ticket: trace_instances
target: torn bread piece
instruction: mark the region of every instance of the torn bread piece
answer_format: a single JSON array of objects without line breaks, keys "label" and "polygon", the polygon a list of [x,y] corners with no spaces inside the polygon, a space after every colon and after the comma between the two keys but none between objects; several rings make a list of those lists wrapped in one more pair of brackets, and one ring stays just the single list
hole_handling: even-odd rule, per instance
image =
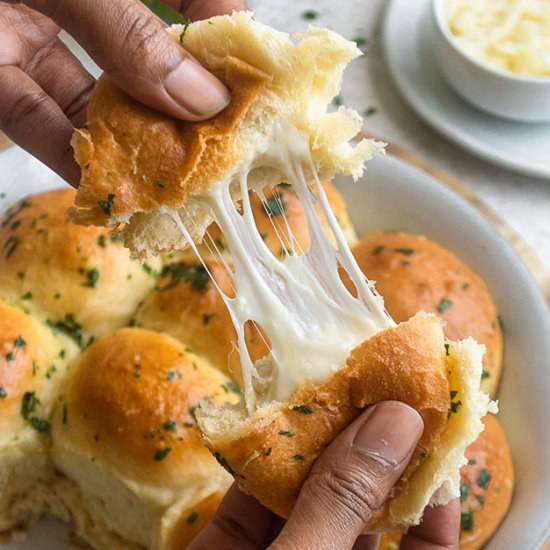
[{"label": "torn bread piece", "polygon": [[[361,117],[354,111],[340,106],[337,112],[327,113],[327,107],[339,91],[344,66],[362,53],[354,43],[327,29],[311,28],[293,41],[289,35],[275,30],[254,20],[248,11],[192,23],[185,31],[182,26],[175,25],[167,31],[202,64],[222,79],[232,91],[232,102],[222,113],[205,122],[188,123],[173,119],[139,103],[122,92],[105,75],[100,78],[91,97],[86,128],[76,131],[72,141],[76,159],[83,172],[71,220],[85,225],[105,225],[121,229],[126,245],[138,256],[142,257],[185,246],[185,242],[163,207],[178,211],[191,197],[249,169],[249,186],[254,187],[286,181],[286,174],[265,155],[280,124],[289,124],[306,135],[315,169],[321,179],[331,179],[337,172],[361,177],[364,163],[382,144],[365,139],[352,146],[349,142],[361,129]],[[199,240],[212,219],[196,210],[192,215],[197,223],[192,230],[193,239]],[[306,178],[314,179],[310,169],[306,168]]]}]

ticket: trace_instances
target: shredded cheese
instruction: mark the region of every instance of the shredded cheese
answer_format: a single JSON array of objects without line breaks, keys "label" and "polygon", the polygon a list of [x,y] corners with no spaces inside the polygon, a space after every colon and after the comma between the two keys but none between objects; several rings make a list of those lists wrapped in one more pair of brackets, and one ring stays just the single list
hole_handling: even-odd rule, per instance
[{"label": "shredded cheese", "polygon": [[[309,152],[307,137],[289,124],[276,126],[269,149],[252,159],[235,174],[207,193],[193,197],[179,212],[167,211],[208,271],[208,269],[192,239],[193,212],[207,210],[221,228],[233,261],[233,270],[218,253],[232,279],[236,297],[229,297],[218,288],[229,311],[238,336],[237,346],[240,355],[246,405],[250,414],[258,405],[271,401],[287,401],[304,380],[321,383],[344,365],[351,350],[369,337],[395,324],[385,310],[381,299],[359,269],[332,211],[319,179],[308,185],[302,167],[307,166],[315,173]],[[288,239],[277,228],[278,220],[271,219],[287,255],[281,259],[272,254],[256,228],[248,192],[258,192],[268,213],[265,197],[260,191],[248,190],[247,175],[257,165],[272,165],[285,173],[306,214],[310,237],[309,248],[304,251],[298,250],[283,209],[278,215],[287,228]],[[245,324],[250,321],[261,327],[271,350],[269,356],[252,364],[245,341]],[[345,269],[357,289],[357,297],[351,295],[342,282],[338,269]],[[317,212],[318,207],[328,221],[333,239],[325,233]],[[242,213],[236,208],[234,198],[237,194],[242,200]]]},{"label": "shredded cheese", "polygon": [[550,76],[550,0],[448,0],[447,20],[450,30],[464,49],[481,61],[502,70],[532,76]]}]

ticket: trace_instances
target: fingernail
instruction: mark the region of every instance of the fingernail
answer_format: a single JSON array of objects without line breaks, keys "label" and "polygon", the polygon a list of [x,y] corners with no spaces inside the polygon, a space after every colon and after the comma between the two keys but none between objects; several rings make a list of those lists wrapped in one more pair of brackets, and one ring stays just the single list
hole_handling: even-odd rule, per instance
[{"label": "fingernail", "polygon": [[376,405],[359,430],[354,440],[354,447],[361,452],[365,453],[387,466],[396,466],[406,459],[415,446],[423,431],[423,422],[420,416],[414,409],[400,402],[391,401],[380,403]]},{"label": "fingernail", "polygon": [[224,109],[229,103],[231,97],[230,92],[224,84],[192,58],[186,56],[180,64],[171,71],[165,80],[164,87],[173,100],[187,111],[196,116],[212,116]]}]

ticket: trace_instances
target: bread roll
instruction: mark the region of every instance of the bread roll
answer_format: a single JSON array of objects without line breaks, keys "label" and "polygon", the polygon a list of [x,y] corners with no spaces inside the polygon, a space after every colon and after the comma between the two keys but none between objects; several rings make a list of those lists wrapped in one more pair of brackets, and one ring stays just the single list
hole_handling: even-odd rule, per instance
[{"label": "bread roll", "polygon": [[[510,506],[514,483],[514,474],[510,451],[503,431],[494,415],[490,414],[483,418],[484,430],[466,451],[467,462],[461,469],[460,499],[461,503],[461,528],[459,550],[480,550],[497,530]],[[382,535],[378,550],[398,550],[401,537],[401,533],[389,532]]]},{"label": "bread roll", "polygon": [[480,550],[494,533],[504,518],[510,506],[514,487],[514,470],[510,450],[504,433],[496,417],[488,414],[483,420],[485,428],[476,441],[470,445],[466,452],[468,463],[461,469],[461,525],[460,550]]},{"label": "bread roll", "polygon": [[376,282],[376,288],[384,297],[386,309],[397,322],[406,320],[419,311],[431,312],[445,320],[445,333],[448,338],[456,340],[472,337],[487,348],[484,355],[481,388],[495,398],[501,373],[503,344],[502,332],[496,307],[486,286],[481,279],[458,258],[454,254],[423,236],[399,232],[375,231],[362,238],[352,250],[361,269],[368,277]]},{"label": "bread roll", "polygon": [[57,481],[56,490],[72,516],[77,534],[97,548],[166,548],[171,534],[171,527],[178,519],[173,512],[184,509],[210,494],[227,488],[231,480],[201,443],[195,424],[194,410],[201,399],[207,399],[214,405],[234,402],[239,398],[230,388],[228,379],[172,338],[138,328],[124,328],[104,337],[88,349],[72,367],[71,378],[54,415],[52,460],[61,477]]},{"label": "bread roll", "polygon": [[330,441],[369,405],[384,400],[399,400],[417,409],[425,422],[425,430],[409,465],[384,506],[373,516],[366,527],[368,531],[406,528],[419,522],[427,503],[444,503],[459,493],[459,468],[465,462],[464,450],[483,428],[480,419],[492,405],[487,396],[478,390],[483,349],[471,339],[456,343],[445,342],[440,322],[434,315],[420,314],[409,321],[371,337],[351,353],[345,366],[320,386],[305,382],[287,403],[271,402],[260,408],[250,417],[242,405],[218,409],[204,403],[196,414],[204,441],[220,462],[235,478],[244,489],[281,517],[288,517],[299,491],[315,460]]},{"label": "bread roll", "polygon": [[50,465],[47,455],[51,432],[51,413],[60,386],[64,379],[67,360],[76,353],[76,347],[68,338],[55,336],[50,330],[19,310],[0,302],[0,534],[8,535],[12,531],[27,527],[45,510],[53,510],[55,500],[49,485],[53,470]]},{"label": "bread roll", "polygon": [[0,253],[0,296],[9,303],[17,305],[40,319],[44,320],[59,333],[69,335],[79,346],[84,346],[93,338],[127,324],[138,304],[155,285],[151,272],[160,270],[160,260],[153,259],[143,266],[131,259],[121,243],[111,238],[105,229],[81,227],[67,222],[67,212],[75,197],[73,189],[63,189],[28,197],[8,209],[0,218],[0,242],[7,244]]},{"label": "bread roll", "polygon": [[[286,181],[286,175],[265,156],[280,123],[290,124],[307,135],[313,163],[321,179],[330,179],[337,171],[359,177],[363,171],[363,164],[381,145],[364,139],[353,147],[347,142],[361,130],[361,119],[353,110],[341,108],[336,113],[326,113],[327,105],[338,92],[344,66],[361,53],[355,44],[326,29],[311,28],[293,41],[288,36],[254,20],[251,13],[235,12],[231,14],[193,23],[185,30],[176,24],[169,33],[201,63],[224,80],[232,92],[232,101],[224,111],[209,121],[194,124],[177,121],[140,104],[119,90],[104,76],[98,81],[89,103],[87,128],[76,132],[73,142],[76,158],[82,169],[82,177],[71,220],[85,224],[124,226],[122,233],[126,243],[136,255],[143,256],[185,246],[185,241],[163,208],[177,211],[189,202],[189,198],[206,191],[230,175],[236,176],[254,159],[258,159],[249,175],[250,188]],[[195,212],[193,217],[198,224],[192,230],[193,239],[198,241],[211,221],[209,216]],[[313,179],[312,169],[305,167],[306,178]]]}]

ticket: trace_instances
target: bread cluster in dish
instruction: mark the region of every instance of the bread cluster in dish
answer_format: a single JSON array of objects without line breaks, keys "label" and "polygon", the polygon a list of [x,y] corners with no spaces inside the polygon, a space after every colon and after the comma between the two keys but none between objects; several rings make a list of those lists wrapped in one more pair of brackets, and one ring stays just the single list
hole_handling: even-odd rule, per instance
[{"label": "bread cluster in dish", "polygon": [[[338,91],[344,65],[360,53],[354,45],[329,30],[311,28],[295,40],[255,21],[248,12],[169,29],[172,36],[232,88],[233,102],[223,113],[206,123],[177,122],[130,99],[103,76],[93,92],[86,128],[76,132],[73,144],[83,174],[79,192],[57,191],[25,199],[6,212],[0,222],[0,297],[8,329],[1,335],[0,380],[3,429],[0,438],[0,531],[10,532],[47,513],[73,523],[75,533],[94,548],[183,548],[209,519],[232,479],[275,513],[287,518],[314,462],[331,440],[368,406],[386,399],[407,402],[421,414],[425,428],[410,462],[386,502],[365,527],[365,532],[407,529],[421,520],[424,508],[463,495],[459,468],[471,469],[464,452],[483,430],[483,416],[497,410],[489,395],[496,392],[502,360],[502,335],[494,304],[483,282],[451,253],[422,237],[392,232],[374,233],[358,241],[340,195],[328,181],[338,172],[360,177],[364,163],[382,144],[367,140],[349,143],[360,128],[360,117],[348,108],[328,113],[327,106]],[[463,529],[473,535],[475,506],[466,498]],[[387,306],[366,277],[378,280]]]}]

